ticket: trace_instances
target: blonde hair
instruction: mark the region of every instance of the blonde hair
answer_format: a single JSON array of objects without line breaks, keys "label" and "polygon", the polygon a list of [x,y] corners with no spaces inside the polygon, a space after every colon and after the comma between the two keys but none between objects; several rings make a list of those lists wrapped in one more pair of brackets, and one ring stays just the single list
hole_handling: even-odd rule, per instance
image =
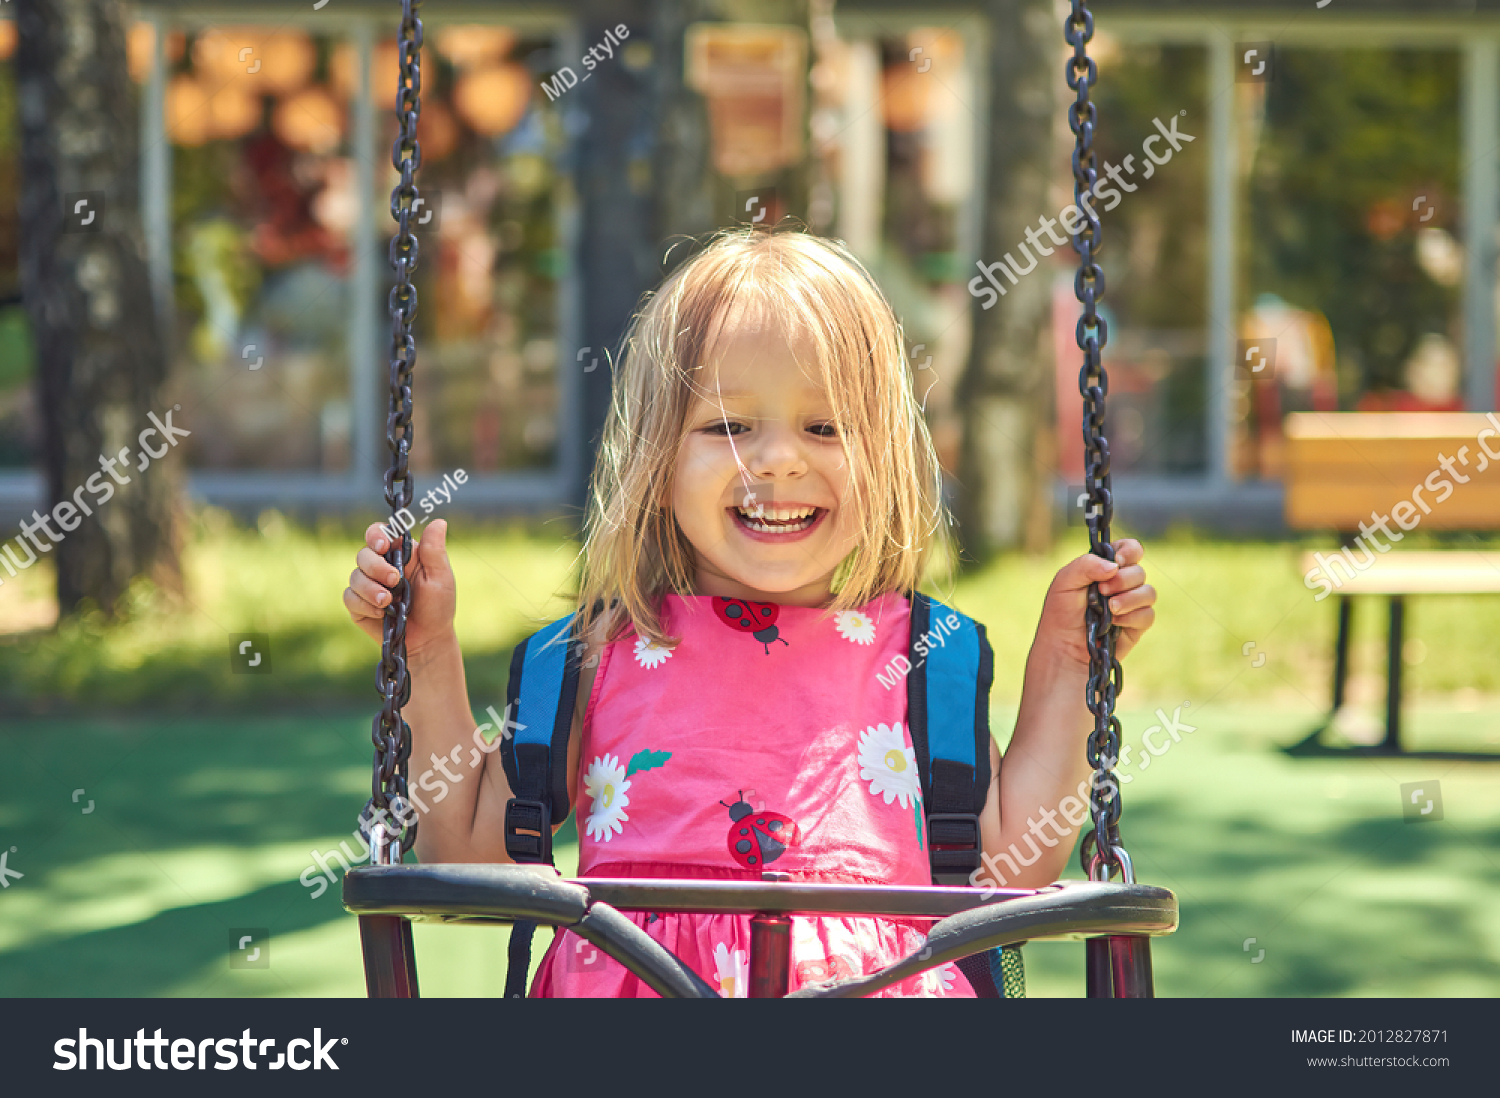
[{"label": "blonde hair", "polygon": [[874,279],[843,244],[797,231],[734,228],[720,232],[644,299],[627,332],[590,486],[574,635],[585,638],[598,622],[606,640],[616,639],[627,621],[653,645],[676,646],[663,632],[658,603],[664,593],[692,595],[694,552],[670,510],[674,471],[694,390],[694,379],[726,339],[731,313],[750,325],[771,327],[786,336],[804,335],[816,352],[819,373],[850,468],[850,495],[858,533],[858,547],[836,568],[828,613],[858,607],[887,592],[915,590],[936,546],[947,549],[947,511],[943,503],[941,470],[909,376],[902,329]]}]

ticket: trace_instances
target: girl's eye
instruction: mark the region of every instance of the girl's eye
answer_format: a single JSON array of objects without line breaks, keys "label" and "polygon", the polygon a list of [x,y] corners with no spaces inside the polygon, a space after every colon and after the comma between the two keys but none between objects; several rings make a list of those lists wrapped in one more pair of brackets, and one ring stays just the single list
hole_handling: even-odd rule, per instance
[{"label": "girl's eye", "polygon": [[[737,428],[745,430],[750,429],[747,425],[738,421],[724,421],[720,420],[708,425],[703,428],[704,433],[714,434],[723,437],[735,433],[730,429]],[[837,437],[837,426],[832,421],[810,425],[807,429],[820,437],[826,438]]]}]

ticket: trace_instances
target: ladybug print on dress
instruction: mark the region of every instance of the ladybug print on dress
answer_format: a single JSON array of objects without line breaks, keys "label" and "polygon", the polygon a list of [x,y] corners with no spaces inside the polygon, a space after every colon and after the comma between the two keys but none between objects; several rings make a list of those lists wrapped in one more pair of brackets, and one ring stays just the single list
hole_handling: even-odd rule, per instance
[{"label": "ladybug print on dress", "polygon": [[759,869],[780,857],[789,845],[795,845],[800,839],[798,825],[784,814],[753,808],[744,798],[744,791],[740,791],[738,800],[733,805],[720,801],[728,809],[732,822],[727,838],[729,853],[742,868]]},{"label": "ladybug print on dress", "polygon": [[766,654],[770,653],[769,644],[775,640],[789,646],[788,642],[781,638],[775,623],[779,615],[779,605],[772,603],[766,603],[715,596],[712,600],[713,610],[720,621],[739,632],[748,632],[764,644]]},{"label": "ladybug print on dress", "polygon": [[831,956],[824,959],[816,958],[802,961],[797,963],[795,970],[799,984],[804,986],[824,982],[834,982],[853,978],[861,973],[850,959],[843,956]]}]

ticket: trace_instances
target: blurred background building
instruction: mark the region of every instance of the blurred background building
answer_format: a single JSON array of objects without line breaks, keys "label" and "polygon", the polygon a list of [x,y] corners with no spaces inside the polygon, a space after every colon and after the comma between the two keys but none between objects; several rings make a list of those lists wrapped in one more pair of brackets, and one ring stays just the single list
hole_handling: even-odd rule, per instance
[{"label": "blurred background building", "polygon": [[[533,3],[425,4],[416,432],[418,489],[461,467],[470,475],[461,507],[496,514],[577,506],[608,396],[610,356],[637,299],[669,270],[671,239],[740,220],[753,201],[846,240],[878,277],[906,326],[917,383],[946,469],[955,471],[965,420],[953,391],[969,361],[975,304],[967,288],[981,254],[993,13],[1006,4],[838,3],[799,26],[757,9],[746,23],[695,3]],[[1096,44],[1102,159],[1118,164],[1172,116],[1193,141],[1105,216],[1110,433],[1117,484],[1137,527],[1185,517],[1225,529],[1276,529],[1280,523],[1281,417],[1292,411],[1496,408],[1496,266],[1500,187],[1500,5],[1415,2],[1332,6],[1134,0],[1106,6]],[[379,501],[384,449],[389,217],[399,4],[383,0],[246,4],[188,0],[133,6],[128,58],[139,105],[143,221],[155,301],[172,337],[174,385],[195,432],[187,445],[192,495],[233,509],[369,510]],[[13,201],[0,207],[0,517],[43,505],[31,350],[16,268],[18,226]],[[1037,364],[1056,373],[1057,494],[1082,477],[1070,249],[1059,249],[1031,277],[1052,280],[1053,352]],[[13,27],[0,10],[0,193],[19,187]],[[1057,100],[1058,149],[1047,216],[1071,202],[1071,141]],[[1247,369],[1249,347],[1271,348],[1270,371]]]}]

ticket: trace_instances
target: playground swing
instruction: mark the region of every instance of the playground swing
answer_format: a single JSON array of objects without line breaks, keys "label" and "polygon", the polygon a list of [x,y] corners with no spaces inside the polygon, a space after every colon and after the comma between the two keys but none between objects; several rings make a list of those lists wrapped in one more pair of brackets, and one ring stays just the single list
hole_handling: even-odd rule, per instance
[{"label": "playground swing", "polygon": [[[343,905],[359,918],[368,995],[376,998],[419,996],[411,921],[513,925],[506,995],[524,995],[532,932],[537,925],[566,928],[620,963],[663,997],[719,997],[719,992],[621,912],[735,913],[751,915],[749,997],[788,996],[791,914],[935,918],[923,950],[872,973],[808,984],[791,997],[861,997],[948,963],[958,963],[982,997],[1024,995],[1018,946],[1031,940],[1085,939],[1087,996],[1128,998],[1153,996],[1149,938],[1175,931],[1177,898],[1167,889],[1138,884],[1119,834],[1120,794],[1112,769],[1119,756],[1121,726],[1113,711],[1122,680],[1108,602],[1093,584],[1085,613],[1090,662],[1086,701],[1095,721],[1086,752],[1093,771],[1089,810],[1094,826],[1080,846],[1087,882],[1059,882],[1041,889],[967,888],[981,855],[977,814],[988,785],[988,721],[984,706],[992,668],[983,629],[959,613],[958,641],[933,650],[926,665],[908,676],[908,715],[922,779],[933,887],[897,887],[802,883],[770,871],[760,881],[562,878],[551,864],[551,826],[568,815],[565,762],[583,645],[553,642],[570,630],[571,615],[517,646],[508,694],[517,731],[501,745],[514,796],[506,812],[506,848],[518,865],[402,865],[416,838],[416,820],[394,833],[375,820],[406,818],[410,729],[400,714],[411,693],[405,662],[405,628],[412,592],[403,578],[386,609],[377,681],[384,703],[371,728],[375,751],[371,800],[364,809],[372,864],[353,868],[343,878]],[[1083,307],[1076,338],[1085,358],[1080,377],[1090,551],[1113,561],[1109,448],[1102,432],[1108,381],[1100,356],[1109,330],[1096,308],[1106,285],[1097,261],[1102,229],[1086,197],[1098,179],[1094,152],[1096,63],[1086,54],[1094,22],[1085,0],[1073,0],[1064,35],[1075,52],[1066,65],[1067,86],[1077,94],[1068,119],[1077,140],[1073,161],[1076,205],[1084,222],[1072,242],[1081,259],[1074,290]],[[400,125],[391,160],[402,175],[390,201],[397,227],[388,252],[397,277],[389,299],[392,328],[385,498],[393,514],[410,505],[415,292],[411,280],[420,249],[410,227],[421,155],[415,132],[420,111],[420,0],[402,0],[396,111]],[[913,638],[937,609],[958,613],[911,592]],[[413,546],[405,531],[385,556],[403,577]]]}]

